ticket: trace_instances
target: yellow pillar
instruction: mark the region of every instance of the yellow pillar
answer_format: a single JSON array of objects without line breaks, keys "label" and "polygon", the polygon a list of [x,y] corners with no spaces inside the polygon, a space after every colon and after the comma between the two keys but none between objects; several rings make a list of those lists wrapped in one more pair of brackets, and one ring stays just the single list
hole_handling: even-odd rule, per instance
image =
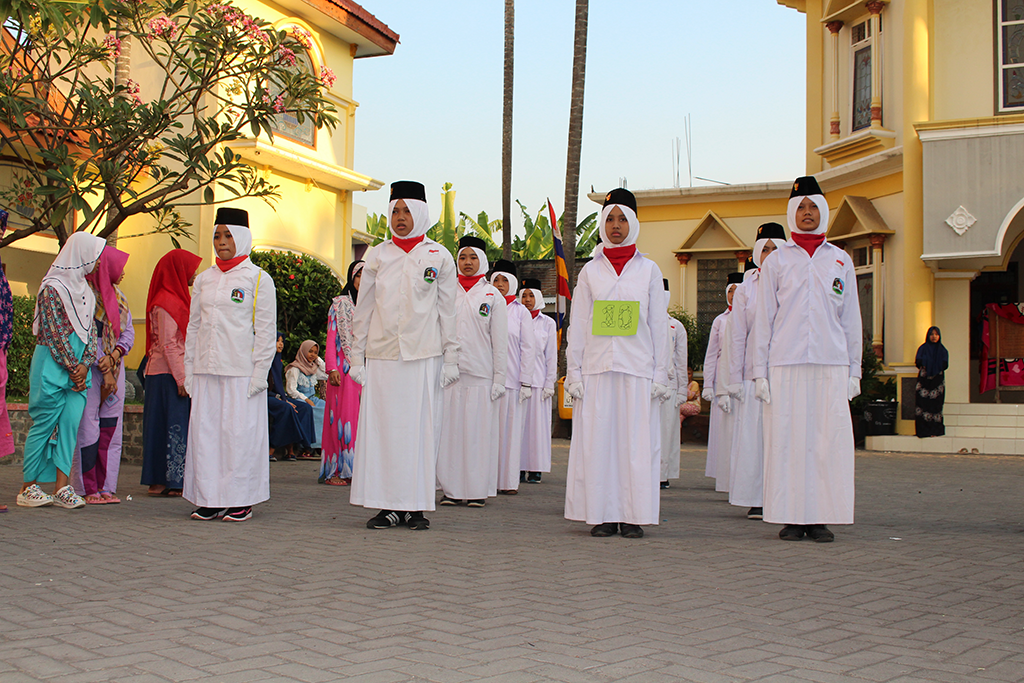
[{"label": "yellow pillar", "polygon": [[934,303],[934,284],[932,272],[920,258],[923,252],[923,165],[922,144],[912,124],[929,119],[930,90],[929,73],[931,0],[906,0],[904,4],[903,87],[903,152],[904,160],[903,177],[904,201],[903,232],[903,294],[904,298],[903,361],[911,364],[928,328],[932,324]]},{"label": "yellow pillar", "polygon": [[[935,313],[935,323],[942,331],[942,342],[949,352],[950,363],[945,375],[945,403],[970,403],[970,371],[971,367],[969,343],[970,335],[970,284],[977,275],[978,271],[938,271],[935,275],[935,299],[942,302],[942,306],[937,307]],[[915,343],[923,343],[923,337]]]},{"label": "yellow pillar", "polygon": [[676,257],[680,266],[679,283],[679,288],[677,298],[680,306],[686,309],[686,290],[687,266],[693,254],[685,253],[677,253]]},{"label": "yellow pillar", "polygon": [[843,25],[843,21],[832,21],[825,24],[831,35],[831,57],[832,63],[830,89],[832,112],[830,123],[830,140],[834,141],[840,139],[841,125],[839,110],[839,70],[838,66],[839,60],[839,33]]},{"label": "yellow pillar", "polygon": [[812,175],[822,170],[822,158],[813,151],[823,143],[823,81],[821,68],[824,64],[824,37],[821,24],[822,12],[822,0],[806,0],[806,23],[807,29],[806,52],[806,175]]}]

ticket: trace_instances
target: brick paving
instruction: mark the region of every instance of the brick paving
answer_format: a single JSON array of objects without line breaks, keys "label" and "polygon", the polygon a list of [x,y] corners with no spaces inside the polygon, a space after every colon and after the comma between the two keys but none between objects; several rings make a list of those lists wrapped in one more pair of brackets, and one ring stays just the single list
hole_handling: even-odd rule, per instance
[{"label": "brick paving", "polygon": [[590,538],[587,526],[562,519],[567,442],[555,441],[555,471],[539,485],[522,485],[520,496],[498,498],[482,509],[442,508],[431,514],[431,531],[364,529],[371,512],[347,505],[348,489],[315,485],[316,463],[272,463],[272,498],[245,524],[191,521],[186,501],[149,498],[138,484],[139,468],[128,464],[121,474],[123,504],[74,510],[17,508],[12,504],[21,468],[0,465],[0,495],[11,508],[0,520],[0,681],[148,682],[197,681],[508,682],[696,681],[897,682],[1024,681],[1024,458],[1009,456],[943,456],[858,453],[856,526],[836,528],[835,544],[781,543],[776,527],[746,520],[703,476],[704,449],[686,446],[681,479],[662,495],[662,523],[641,540]]}]

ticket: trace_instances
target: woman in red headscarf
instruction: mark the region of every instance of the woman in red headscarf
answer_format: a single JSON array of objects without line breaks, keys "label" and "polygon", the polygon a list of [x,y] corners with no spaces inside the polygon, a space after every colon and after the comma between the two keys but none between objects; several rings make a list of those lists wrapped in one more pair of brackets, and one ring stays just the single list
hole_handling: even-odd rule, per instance
[{"label": "woman in red headscarf", "polygon": [[184,387],[185,378],[184,363],[185,338],[191,303],[190,286],[195,279],[202,258],[186,250],[176,249],[166,254],[157,264],[150,285],[147,302],[147,354],[145,403],[143,423],[143,465],[141,483],[149,486],[149,494],[155,496],[181,496],[183,481],[191,401]]},{"label": "woman in red headscarf", "polygon": [[85,409],[80,423],[72,467],[72,480],[77,493],[84,496],[86,504],[112,504],[121,502],[115,495],[122,447],[125,374],[122,360],[134,345],[134,329],[131,315],[125,296],[117,286],[124,277],[124,270],[129,254],[107,245],[102,254],[99,266],[84,277],[96,294],[96,323],[99,345],[96,362],[91,365],[92,382],[87,392]]}]

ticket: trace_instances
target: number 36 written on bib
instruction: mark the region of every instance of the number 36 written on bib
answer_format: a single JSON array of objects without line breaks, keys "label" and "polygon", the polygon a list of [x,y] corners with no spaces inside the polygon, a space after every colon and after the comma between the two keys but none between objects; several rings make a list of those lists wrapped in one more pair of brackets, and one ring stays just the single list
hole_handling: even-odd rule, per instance
[{"label": "number 36 written on bib", "polygon": [[638,301],[600,301],[594,301],[592,332],[594,336],[628,336],[635,335],[638,330],[640,306]]}]

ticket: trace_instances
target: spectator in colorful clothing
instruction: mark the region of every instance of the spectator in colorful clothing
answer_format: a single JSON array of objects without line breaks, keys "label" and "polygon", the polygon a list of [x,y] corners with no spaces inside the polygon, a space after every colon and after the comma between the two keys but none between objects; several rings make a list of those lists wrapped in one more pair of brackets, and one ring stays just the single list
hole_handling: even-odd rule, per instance
[{"label": "spectator in colorful clothing", "polygon": [[[7,362],[7,351],[13,337],[13,300],[12,295],[3,264],[0,264],[0,458],[5,457],[15,451],[13,435],[6,403],[6,386],[8,377]],[[8,212],[0,209],[0,238],[7,229]],[[6,505],[0,504],[0,513],[8,511]]]}]

